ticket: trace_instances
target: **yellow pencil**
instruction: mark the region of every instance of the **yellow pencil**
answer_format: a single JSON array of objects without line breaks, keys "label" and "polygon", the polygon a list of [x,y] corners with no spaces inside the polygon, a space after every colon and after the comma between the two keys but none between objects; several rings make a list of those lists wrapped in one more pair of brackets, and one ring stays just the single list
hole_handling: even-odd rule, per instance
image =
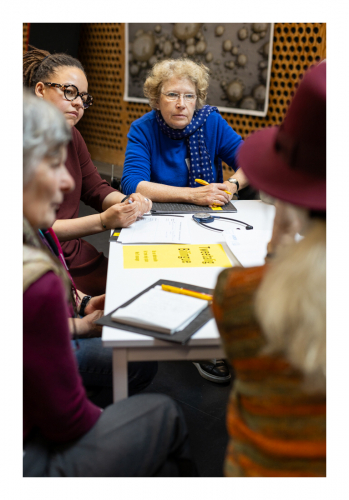
[{"label": "yellow pencil", "polygon": [[175,287],[168,285],[163,285],[165,284],[161,285],[162,289],[163,290],[168,292],[181,294],[197,298],[199,299],[211,301],[213,297],[211,295],[197,292],[181,288]]},{"label": "yellow pencil", "polygon": [[[206,181],[201,179],[195,179],[195,183],[196,182],[203,185],[208,185],[210,184]],[[232,194],[232,193],[226,190],[223,191],[230,195]]]}]

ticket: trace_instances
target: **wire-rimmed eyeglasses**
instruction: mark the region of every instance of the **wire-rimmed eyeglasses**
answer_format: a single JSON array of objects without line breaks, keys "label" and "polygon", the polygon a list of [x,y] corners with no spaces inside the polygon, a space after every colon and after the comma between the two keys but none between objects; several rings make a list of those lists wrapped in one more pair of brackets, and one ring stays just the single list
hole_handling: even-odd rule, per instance
[{"label": "wire-rimmed eyeglasses", "polygon": [[81,97],[84,109],[86,109],[93,104],[93,98],[90,94],[86,93],[80,93],[75,85],[72,84],[68,85],[64,85],[55,83],[48,82],[44,82],[44,85],[51,87],[59,88],[63,90],[64,94],[64,96],[67,100],[72,101],[79,97]]},{"label": "wire-rimmed eyeglasses", "polygon": [[193,102],[195,101],[197,97],[196,94],[189,93],[185,94],[182,94],[174,92],[169,92],[165,93],[161,92],[169,101],[177,101],[182,95],[185,102]]}]

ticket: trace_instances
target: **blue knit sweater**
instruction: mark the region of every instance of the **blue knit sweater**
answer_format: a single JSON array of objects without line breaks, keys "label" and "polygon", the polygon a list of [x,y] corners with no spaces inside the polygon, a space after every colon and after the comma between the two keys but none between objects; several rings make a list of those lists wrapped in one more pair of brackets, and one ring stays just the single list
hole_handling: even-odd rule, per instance
[{"label": "blue knit sweater", "polygon": [[[154,110],[133,122],[130,128],[121,185],[122,192],[128,195],[136,191],[137,185],[142,181],[149,181],[162,184],[183,187],[189,186],[189,178],[186,160],[189,156],[186,139],[174,140],[166,136],[161,130],[157,122]],[[235,162],[237,151],[243,142],[241,138],[218,113],[213,112],[208,117],[203,127],[204,138],[208,152],[210,156],[215,180],[217,183],[217,168],[221,168],[219,164],[219,158],[232,167],[235,171],[239,168]]]}]

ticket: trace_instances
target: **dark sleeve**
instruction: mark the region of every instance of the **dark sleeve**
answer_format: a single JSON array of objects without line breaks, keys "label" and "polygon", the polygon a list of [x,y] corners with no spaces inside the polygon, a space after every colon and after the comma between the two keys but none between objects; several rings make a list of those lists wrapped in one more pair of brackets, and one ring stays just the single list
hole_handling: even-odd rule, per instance
[{"label": "dark sleeve", "polygon": [[30,423],[30,426],[38,428],[46,438],[58,442],[65,442],[76,439],[87,432],[95,423],[100,415],[100,409],[89,401],[77,370],[77,363],[72,349],[68,324],[68,311],[64,296],[64,292],[62,282],[53,272],[49,272],[28,288],[23,297],[23,410],[24,420]]},{"label": "dark sleeve", "polygon": [[138,185],[141,181],[150,181],[151,177],[151,137],[146,133],[151,131],[144,124],[141,126],[137,123],[133,123],[127,136],[128,140],[125,156],[125,160],[121,182],[121,191],[127,195],[135,193]]},{"label": "dark sleeve", "polygon": [[216,113],[212,113],[213,117],[218,120],[217,127],[217,139],[216,152],[219,158],[225,162],[228,166],[232,167],[235,171],[239,169],[239,165],[237,163],[237,153],[239,149],[243,143],[241,136],[237,134],[229,124],[220,115]]},{"label": "dark sleeve", "polygon": [[82,175],[82,182],[81,195],[80,199],[86,204],[99,212],[102,212],[102,205],[103,201],[107,195],[115,191],[106,181],[102,179],[92,161],[85,142],[78,130],[73,127],[73,139],[75,148],[77,153]]}]

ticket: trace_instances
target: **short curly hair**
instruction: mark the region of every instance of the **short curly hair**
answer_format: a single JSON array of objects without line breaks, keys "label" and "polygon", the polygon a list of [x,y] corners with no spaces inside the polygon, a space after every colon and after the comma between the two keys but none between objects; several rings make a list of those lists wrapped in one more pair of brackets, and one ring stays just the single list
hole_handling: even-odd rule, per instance
[{"label": "short curly hair", "polygon": [[178,59],[168,59],[156,63],[150,71],[143,87],[145,97],[149,98],[149,105],[154,109],[157,107],[163,85],[166,81],[173,77],[189,79],[195,86],[197,95],[196,108],[199,109],[204,105],[207,97],[207,91],[209,84],[209,69],[201,63],[196,63],[189,59],[182,58]]}]

